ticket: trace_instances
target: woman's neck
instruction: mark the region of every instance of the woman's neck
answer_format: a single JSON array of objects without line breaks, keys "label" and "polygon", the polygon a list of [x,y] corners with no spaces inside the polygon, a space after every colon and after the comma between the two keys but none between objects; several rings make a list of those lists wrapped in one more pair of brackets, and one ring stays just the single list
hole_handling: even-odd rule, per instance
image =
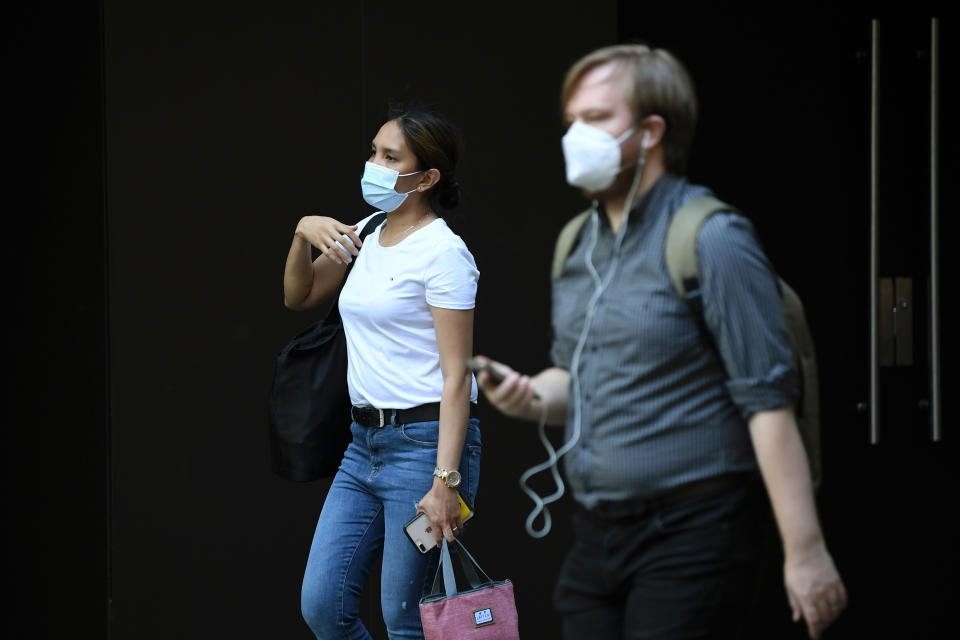
[{"label": "woman's neck", "polygon": [[391,246],[400,242],[409,235],[437,217],[425,202],[408,202],[396,210],[388,213],[386,222],[380,234],[380,241],[382,246]]}]

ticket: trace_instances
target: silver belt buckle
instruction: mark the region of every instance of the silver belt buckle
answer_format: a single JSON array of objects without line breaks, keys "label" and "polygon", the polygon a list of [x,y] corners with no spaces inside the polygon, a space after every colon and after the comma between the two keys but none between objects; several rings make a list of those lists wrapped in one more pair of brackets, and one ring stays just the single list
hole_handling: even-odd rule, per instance
[{"label": "silver belt buckle", "polygon": [[383,410],[378,408],[377,410],[379,415],[379,421],[378,428],[383,428],[385,423],[384,418],[384,412]]}]

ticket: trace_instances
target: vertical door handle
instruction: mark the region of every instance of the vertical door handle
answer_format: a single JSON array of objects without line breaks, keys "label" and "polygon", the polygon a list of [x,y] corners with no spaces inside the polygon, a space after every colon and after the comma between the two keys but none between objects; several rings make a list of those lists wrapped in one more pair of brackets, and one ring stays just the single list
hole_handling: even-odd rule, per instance
[{"label": "vertical door handle", "polygon": [[938,153],[939,115],[938,101],[939,93],[939,26],[937,18],[931,18],[930,94],[930,292],[929,296],[930,304],[929,316],[930,328],[930,386],[931,400],[930,407],[932,420],[931,431],[931,441],[940,442],[942,435],[940,393],[940,333],[939,314],[940,310],[939,295],[939,260],[938,241],[939,207],[938,193],[939,171]]},{"label": "vertical door handle", "polygon": [[873,19],[871,26],[871,95],[870,118],[870,283],[870,372],[869,399],[870,443],[874,445],[879,444],[879,340],[879,318],[878,309],[879,265],[878,194],[879,184],[878,180],[879,76],[879,19]]}]

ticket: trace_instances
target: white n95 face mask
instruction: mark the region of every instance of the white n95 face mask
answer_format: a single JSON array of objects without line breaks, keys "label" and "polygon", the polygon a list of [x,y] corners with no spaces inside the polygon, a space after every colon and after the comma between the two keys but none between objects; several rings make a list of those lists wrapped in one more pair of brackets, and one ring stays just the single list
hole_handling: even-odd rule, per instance
[{"label": "white n95 face mask", "polygon": [[595,127],[576,120],[570,127],[562,139],[562,144],[566,168],[566,179],[570,185],[594,192],[601,191],[609,187],[621,170],[621,161],[620,144],[636,131],[632,127],[615,139],[611,134]]},{"label": "white n95 face mask", "polygon": [[404,193],[398,193],[394,188],[399,177],[413,175],[421,172],[423,170],[405,174],[400,174],[395,170],[367,161],[361,181],[362,194],[365,201],[372,206],[386,212],[391,212],[397,209],[415,189]]}]

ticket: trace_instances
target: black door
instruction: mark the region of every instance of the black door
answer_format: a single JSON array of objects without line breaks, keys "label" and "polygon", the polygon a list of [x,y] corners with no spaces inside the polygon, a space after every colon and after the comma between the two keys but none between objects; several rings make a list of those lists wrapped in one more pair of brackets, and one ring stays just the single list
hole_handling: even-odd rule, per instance
[{"label": "black door", "polygon": [[[688,66],[699,92],[701,116],[690,167],[691,179],[710,185],[722,199],[735,203],[751,217],[776,268],[803,298],[816,343],[821,377],[824,481],[817,498],[827,541],[849,590],[850,607],[826,636],[855,638],[901,634],[905,637],[941,637],[951,612],[956,538],[951,529],[957,434],[949,426],[956,416],[955,408],[935,401],[931,354],[946,355],[931,327],[932,290],[941,290],[931,264],[951,266],[951,255],[932,261],[931,193],[942,211],[952,211],[957,200],[936,176],[951,176],[949,146],[954,128],[946,116],[934,125],[931,105],[948,115],[957,102],[941,93],[930,97],[938,61],[941,84],[957,75],[944,61],[952,58],[956,25],[921,14],[881,17],[816,13],[768,18],[716,11],[699,15],[620,2],[620,41],[642,41],[671,50]],[[790,625],[778,557],[773,557],[762,591],[764,602],[749,634],[758,638],[802,637],[801,629]],[[939,173],[931,173],[932,156],[940,163]]]}]

